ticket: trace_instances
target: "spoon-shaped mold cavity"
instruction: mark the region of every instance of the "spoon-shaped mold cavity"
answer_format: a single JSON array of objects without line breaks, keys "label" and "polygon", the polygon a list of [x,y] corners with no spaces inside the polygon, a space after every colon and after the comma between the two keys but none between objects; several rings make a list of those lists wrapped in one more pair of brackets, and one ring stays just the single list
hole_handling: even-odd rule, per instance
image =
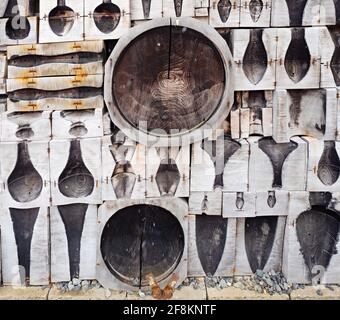
[{"label": "spoon-shaped mold cavity", "polygon": [[103,33],[107,34],[113,32],[117,27],[120,21],[121,15],[121,11],[119,7],[115,4],[112,3],[111,0],[104,0],[103,3],[98,6],[94,11],[93,17],[96,27]]},{"label": "spoon-shaped mold cavity", "polygon": [[145,19],[148,19],[150,15],[151,1],[152,0],[141,0],[142,2],[142,4],[144,16]]},{"label": "spoon-shaped mold cavity", "polygon": [[317,175],[323,184],[327,186],[330,186],[336,183],[339,178],[340,174],[340,161],[339,156],[337,152],[335,142],[333,141],[324,141],[324,150],[321,157],[319,161]]},{"label": "spoon-shaped mold cavity", "polygon": [[232,7],[232,5],[230,1],[228,0],[220,0],[218,3],[217,8],[218,6],[218,11],[220,18],[223,23],[226,23],[229,18]]},{"label": "spoon-shaped mold cavity", "polygon": [[276,143],[271,137],[262,138],[259,142],[259,148],[267,155],[271,162],[273,169],[274,177],[273,184],[273,188],[282,188],[282,174],[283,166],[287,158],[299,145],[295,142],[290,141],[289,143]]},{"label": "spoon-shaped mold cavity", "polygon": [[32,201],[38,198],[41,193],[43,185],[43,181],[40,175],[33,165],[30,158],[27,141],[23,141],[18,144],[17,161],[15,166],[12,172],[8,178],[8,190],[11,196],[14,200],[18,202],[25,203]]},{"label": "spoon-shaped mold cavity", "polygon": [[267,203],[270,208],[274,208],[274,205],[275,207],[277,201],[275,193],[275,191],[269,191],[268,194]]},{"label": "spoon-shaped mold cavity", "polygon": [[68,33],[69,33],[73,26],[76,18],[76,14],[75,14],[74,10],[67,6],[65,0],[58,0],[57,6],[53,9],[51,11],[48,18],[49,20],[49,24],[52,31],[58,36],[64,36]]},{"label": "spoon-shaped mold cavity", "polygon": [[211,159],[214,164],[215,170],[215,175],[214,188],[223,188],[224,185],[223,180],[224,169],[231,156],[233,156],[241,147],[240,143],[236,141],[231,139],[228,135],[223,135],[212,141],[206,138],[201,144],[201,148],[206,152],[207,152]]},{"label": "spoon-shaped mold cavity", "polygon": [[286,0],[286,2],[288,7],[290,22],[290,26],[301,26],[303,21],[303,17],[306,4],[307,4],[307,0]]},{"label": "spoon-shaped mold cavity", "polygon": [[250,38],[248,46],[244,55],[243,62],[243,70],[249,81],[255,85],[259,83],[262,79],[267,69],[268,62],[268,58],[267,54],[262,38],[263,33],[263,29],[251,29],[250,32]]},{"label": "spoon-shaped mold cavity", "polygon": [[183,0],[174,0],[175,11],[176,13],[176,17],[180,17],[182,13]]},{"label": "spoon-shaped mold cavity", "polygon": [[30,276],[30,271],[31,249],[31,245],[34,227],[39,213],[39,208],[25,209],[19,209],[9,208],[11,218],[13,225],[14,234],[17,247],[18,260],[19,266],[23,267],[25,271],[25,275],[26,281]]},{"label": "spoon-shaped mold cavity", "polygon": [[68,161],[66,166],[60,176],[58,183],[60,192],[65,196],[71,198],[77,198],[86,197],[90,195],[93,191],[94,187],[94,177],[88,169],[83,161],[81,148],[79,140],[76,139],[71,141]]},{"label": "spoon-shaped mold cavity", "polygon": [[295,83],[300,82],[306,75],[310,69],[311,57],[309,49],[305,39],[305,32],[304,28],[292,28],[291,31],[292,35],[290,44],[287,50],[284,62],[285,69],[290,79]]},{"label": "spoon-shaped mold cavity", "polygon": [[263,1],[261,0],[251,0],[249,4],[249,9],[252,20],[256,23],[259,19],[262,13],[263,7]]},{"label": "spoon-shaped mold cavity", "polygon": [[69,262],[70,272],[70,279],[79,278],[80,255],[81,245],[81,240],[85,219],[86,213],[88,208],[88,204],[71,204],[73,205],[58,206],[58,210],[61,218],[64,224],[68,245]]},{"label": "spoon-shaped mold cavity", "polygon": [[278,217],[270,216],[266,217],[246,218],[245,221],[245,229],[244,233],[245,237],[245,244],[246,252],[249,264],[252,271],[254,274],[258,270],[263,270],[266,265],[270,256],[274,243],[278,220]]},{"label": "spoon-shaped mold cavity", "polygon": [[333,40],[335,47],[334,53],[331,60],[330,66],[336,85],[339,86],[340,84],[340,29],[337,25],[336,27],[329,27],[329,31]]},{"label": "spoon-shaped mold cavity", "polygon": [[220,264],[226,244],[227,232],[228,220],[221,217],[216,216],[198,215],[196,218],[196,243],[198,255],[203,269],[207,276],[214,276]]},{"label": "spoon-shaped mold cavity", "polygon": [[312,279],[314,266],[321,266],[327,270],[332,257],[336,253],[336,248],[338,241],[338,237],[340,225],[338,214],[319,206],[314,206],[311,210],[301,213],[296,221],[296,231],[298,240],[300,244],[300,250],[303,256],[306,265],[309,271],[310,277]]}]

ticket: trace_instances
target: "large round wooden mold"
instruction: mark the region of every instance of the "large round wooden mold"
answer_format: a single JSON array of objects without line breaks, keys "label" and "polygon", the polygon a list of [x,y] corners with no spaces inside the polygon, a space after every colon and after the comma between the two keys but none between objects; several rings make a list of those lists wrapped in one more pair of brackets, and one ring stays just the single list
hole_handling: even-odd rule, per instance
[{"label": "large round wooden mold", "polygon": [[122,199],[104,203],[99,210],[99,229],[97,245],[97,279],[104,287],[117,290],[137,291],[148,286],[148,275],[152,275],[160,287],[165,287],[175,274],[178,278],[176,285],[177,287],[187,276],[187,217],[188,207],[185,201],[178,199],[164,199],[130,200]]},{"label": "large round wooden mold", "polygon": [[229,49],[224,39],[210,26],[190,18],[181,18],[177,20],[168,18],[160,18],[140,25],[131,29],[128,34],[120,39],[112,53],[106,65],[105,76],[105,99],[113,122],[129,137],[146,145],[166,146],[170,144],[174,146],[188,144],[205,138],[210,135],[209,129],[219,128],[229,113],[233,102],[232,57]]}]

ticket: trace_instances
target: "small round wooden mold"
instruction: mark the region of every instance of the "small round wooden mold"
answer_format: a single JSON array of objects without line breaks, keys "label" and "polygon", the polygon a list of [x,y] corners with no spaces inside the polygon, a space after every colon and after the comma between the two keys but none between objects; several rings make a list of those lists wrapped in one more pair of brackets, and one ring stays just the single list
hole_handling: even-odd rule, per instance
[{"label": "small round wooden mold", "polygon": [[233,103],[234,91],[232,72],[233,68],[232,56],[224,39],[210,26],[191,18],[159,18],[130,29],[129,33],[120,39],[114,49],[106,65],[104,91],[106,103],[112,120],[128,137],[145,145],[154,146],[177,146],[190,144],[211,136],[211,130],[219,128],[229,113]]}]

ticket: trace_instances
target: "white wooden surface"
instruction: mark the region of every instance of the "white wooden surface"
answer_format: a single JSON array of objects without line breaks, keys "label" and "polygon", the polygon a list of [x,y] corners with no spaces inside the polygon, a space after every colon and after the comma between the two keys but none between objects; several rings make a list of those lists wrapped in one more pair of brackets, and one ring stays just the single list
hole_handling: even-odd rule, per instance
[{"label": "white wooden surface", "polygon": [[223,217],[228,218],[255,217],[256,213],[256,192],[224,192],[223,195]]},{"label": "white wooden surface", "polygon": [[194,215],[200,215],[204,214],[208,215],[221,216],[222,214],[222,192],[220,189],[216,189],[216,190],[208,192],[191,192],[189,199],[189,214]]},{"label": "white wooden surface", "polygon": [[335,25],[336,23],[336,14],[335,5],[333,0],[319,0],[320,2],[320,10],[319,15],[320,25]]},{"label": "white wooden surface", "polygon": [[162,0],[151,0],[150,11],[149,16],[145,16],[144,13],[143,9],[142,0],[130,0],[131,12],[131,20],[145,20],[158,18],[163,16],[162,15],[163,5]]},{"label": "white wooden surface", "polygon": [[[195,15],[195,9],[194,11],[195,5],[195,1],[197,0],[182,0],[182,9],[180,17],[194,17]],[[176,13],[175,9],[174,0],[163,0],[163,17],[176,17]]]},{"label": "white wooden surface", "polygon": [[234,28],[239,27],[240,21],[240,14],[241,0],[232,0],[231,2],[232,6],[231,9],[230,14],[226,22],[222,21],[218,11],[218,6],[219,0],[210,0],[210,13],[209,22],[212,27],[217,28]]},{"label": "white wooden surface", "polygon": [[263,7],[259,17],[255,17],[255,19],[252,18],[249,5],[250,1],[248,0],[241,0],[240,17],[240,27],[269,27],[270,25],[271,14],[272,0],[268,0],[262,1],[263,3]]}]

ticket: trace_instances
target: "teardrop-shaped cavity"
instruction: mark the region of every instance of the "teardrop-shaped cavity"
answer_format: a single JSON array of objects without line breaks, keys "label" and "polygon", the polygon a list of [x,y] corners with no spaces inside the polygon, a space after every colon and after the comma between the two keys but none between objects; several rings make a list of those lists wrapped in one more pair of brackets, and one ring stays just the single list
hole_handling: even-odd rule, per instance
[{"label": "teardrop-shaped cavity", "polygon": [[124,198],[131,198],[132,193],[137,179],[130,162],[126,161],[125,162],[119,163],[116,164],[111,180],[112,185],[117,198],[117,199]]},{"label": "teardrop-shaped cavity", "polygon": [[212,141],[208,139],[203,140],[201,144],[201,148],[206,152],[207,152],[211,159],[214,164],[215,170],[215,175],[214,188],[223,188],[224,185],[223,180],[224,169],[231,156],[232,156],[241,148],[241,144],[237,141],[233,140],[227,135],[223,135]]},{"label": "teardrop-shaped cavity", "polygon": [[95,24],[99,30],[103,33],[107,34],[113,32],[117,27],[120,21],[121,15],[121,11],[119,7],[111,2],[105,2],[101,4],[94,10],[93,17]]},{"label": "teardrop-shaped cavity", "polygon": [[10,194],[14,200],[21,203],[25,203],[30,202],[38,198],[41,193],[43,185],[43,181],[40,175],[33,165],[30,158],[27,141],[23,141],[18,144],[17,160],[14,168],[7,181],[8,185],[8,190]]},{"label": "teardrop-shaped cavity", "polygon": [[243,192],[238,192],[236,198],[236,204],[235,202],[236,207],[238,210],[242,210],[244,206],[245,202],[244,200],[244,196]]},{"label": "teardrop-shaped cavity", "polygon": [[229,18],[232,7],[231,1],[227,0],[220,0],[217,5],[220,18],[223,23],[226,23]]},{"label": "teardrop-shaped cavity", "polygon": [[[76,17],[74,10],[69,7],[65,5],[65,1],[62,1],[58,0],[58,6],[51,10],[49,14],[49,24],[52,31],[58,36],[64,36],[68,33],[69,33],[73,26],[75,21]],[[63,3],[63,5],[59,5],[59,4]]]},{"label": "teardrop-shaped cavity", "polygon": [[270,137],[266,137],[259,140],[259,148],[267,155],[271,162],[273,169],[274,177],[273,184],[273,188],[282,188],[282,171],[284,163],[289,155],[298,147],[298,143],[291,141],[288,143],[277,143]]},{"label": "teardrop-shaped cavity", "polygon": [[69,262],[70,272],[70,279],[79,278],[80,255],[81,247],[81,241],[85,218],[88,207],[88,204],[72,204],[70,205],[58,206],[58,210],[65,227],[66,234],[68,245]]},{"label": "teardrop-shaped cavity", "polygon": [[90,195],[93,191],[94,187],[94,177],[88,169],[83,161],[81,148],[79,140],[72,140],[70,146],[69,156],[67,164],[60,176],[58,183],[60,192],[65,196],[71,198],[77,198],[86,197]]},{"label": "teardrop-shaped cavity", "polygon": [[148,19],[150,15],[151,1],[152,0],[141,0],[142,2],[142,4],[144,16],[145,19]]},{"label": "teardrop-shaped cavity", "polygon": [[263,33],[263,29],[250,29],[250,38],[248,46],[244,55],[243,62],[243,70],[249,81],[255,85],[259,83],[262,79],[267,69],[268,62],[268,58],[267,54],[262,38]]},{"label": "teardrop-shaped cavity", "polygon": [[337,86],[339,86],[340,84],[340,29],[337,25],[337,27],[329,27],[329,31],[333,40],[334,46],[335,44],[335,49],[331,60],[330,67],[333,74],[334,80]]},{"label": "teardrop-shaped cavity", "polygon": [[270,216],[263,216],[265,217],[247,218],[245,220],[245,247],[248,260],[251,269],[254,274],[258,270],[263,270],[267,263],[271,253],[273,247],[278,221],[278,217]]},{"label": "teardrop-shaped cavity", "polygon": [[301,26],[303,21],[304,10],[307,2],[309,0],[286,0],[287,5],[288,7],[290,22],[290,26]]},{"label": "teardrop-shaped cavity", "polygon": [[180,182],[180,173],[177,166],[176,162],[174,159],[168,158],[170,159],[164,159],[162,160],[157,172],[156,177],[156,182],[161,196],[174,196],[176,192],[178,186]]},{"label": "teardrop-shaped cavity", "polygon": [[306,75],[310,69],[311,57],[309,49],[305,39],[305,32],[304,28],[292,28],[291,30],[292,34],[291,41],[286,54],[284,62],[285,69],[290,79],[295,83],[300,82]]},{"label": "teardrop-shaped cavity", "polygon": [[327,270],[332,257],[336,253],[336,248],[338,241],[338,237],[340,225],[338,214],[329,210],[316,206],[310,210],[300,214],[296,221],[296,227],[297,237],[300,244],[302,254],[306,265],[310,274],[310,278],[312,278],[312,271],[315,266],[321,266]]},{"label": "teardrop-shaped cavity", "polygon": [[339,156],[337,152],[335,142],[333,141],[324,141],[324,150],[322,155],[319,161],[317,175],[323,184],[327,186],[330,186],[336,183],[339,178],[340,174],[340,161]]},{"label": "teardrop-shaped cavity", "polygon": [[29,33],[30,33],[31,29],[30,23],[27,17],[21,16],[20,17],[16,16],[15,17],[11,17],[7,20],[5,28],[5,31],[8,38],[12,40],[22,40],[28,37]]},{"label": "teardrop-shaped cavity", "polygon": [[70,130],[69,129],[69,134],[75,137],[80,137],[85,136],[88,132],[88,130],[83,122],[76,122],[72,124]]},{"label": "teardrop-shaped cavity", "polygon": [[19,126],[16,132],[16,137],[23,140],[27,140],[33,137],[34,136],[34,132],[30,126],[31,125],[21,125],[23,126]]},{"label": "teardrop-shaped cavity", "polygon": [[30,276],[31,245],[34,227],[39,213],[39,208],[25,209],[19,209],[9,208],[10,213],[13,226],[14,234],[17,247],[18,260],[19,266],[24,267],[25,273],[25,277],[27,280]]},{"label": "teardrop-shaped cavity", "polygon": [[176,13],[176,17],[180,17],[182,13],[183,0],[174,0],[175,11]]},{"label": "teardrop-shaped cavity", "polygon": [[259,19],[262,13],[263,7],[263,1],[261,0],[251,0],[249,4],[249,8],[251,17],[254,23],[256,23]]},{"label": "teardrop-shaped cavity", "polygon": [[196,215],[196,243],[198,255],[203,269],[206,275],[210,277],[215,274],[221,262],[226,243],[227,233],[228,220],[218,216]]},{"label": "teardrop-shaped cavity", "polygon": [[275,191],[269,191],[268,194],[267,203],[270,208],[274,208],[274,205],[275,207],[277,201],[276,198]]}]

